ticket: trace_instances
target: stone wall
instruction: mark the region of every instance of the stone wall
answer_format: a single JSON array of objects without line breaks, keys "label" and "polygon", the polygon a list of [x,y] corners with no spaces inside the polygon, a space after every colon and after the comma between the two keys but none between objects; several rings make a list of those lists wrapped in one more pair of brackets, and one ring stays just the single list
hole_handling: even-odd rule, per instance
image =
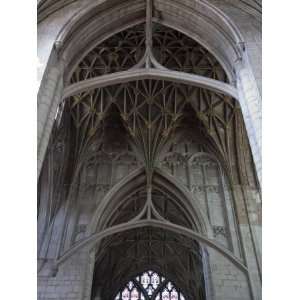
[{"label": "stone wall", "polygon": [[209,250],[209,260],[210,264],[211,274],[213,285],[213,299],[218,300],[248,300],[252,299],[251,294],[249,287],[249,283],[245,274],[230,262],[223,257],[214,250]]},{"label": "stone wall", "polygon": [[82,288],[86,286],[83,284],[86,280],[86,275],[85,270],[89,269],[90,257],[87,251],[81,251],[72,257],[67,261],[61,265],[58,270],[53,269],[53,261],[49,261],[44,267],[43,270],[38,277],[38,300],[77,300],[82,299],[84,291]]},{"label": "stone wall", "polygon": [[[206,300],[260,299],[259,294],[252,298],[250,290],[258,292],[260,284],[257,269],[257,258],[260,258],[260,224],[259,206],[260,200],[259,193],[254,186],[248,188],[237,186],[233,189],[229,187],[228,179],[217,160],[213,160],[212,156],[204,153],[203,145],[197,141],[197,135],[194,140],[186,134],[182,140],[175,138],[176,142],[166,149],[160,159],[160,167],[177,181],[177,185],[183,185],[189,192],[191,197],[196,201],[195,205],[208,220],[216,243],[226,248],[239,259],[244,260],[252,271],[250,277],[254,285],[250,285],[249,278],[235,265],[216,251],[208,248],[208,267],[210,271],[209,284],[212,290],[212,296]],[[64,205],[57,213],[53,222],[44,233],[39,233],[41,249],[39,253],[40,260],[38,278],[38,300],[46,299],[89,300],[89,294],[93,276],[93,260],[90,254],[84,250],[72,256],[55,270],[54,262],[59,250],[66,251],[79,241],[86,236],[86,229],[96,209],[110,189],[121,179],[127,176],[137,168],[139,164],[134,158],[134,154],[122,158],[125,149],[129,149],[125,139],[115,143],[109,138],[103,149],[114,154],[110,157],[99,154],[93,161],[87,161],[80,174],[77,191],[72,197],[73,204],[67,217],[64,212]],[[50,178],[43,178],[47,172],[43,171],[41,179],[47,183]],[[247,170],[250,174],[254,173],[253,166],[249,165]],[[42,188],[44,194],[49,194],[47,185]],[[39,218],[39,229],[43,228],[43,219]],[[121,159],[114,161],[113,156]],[[47,164],[43,167],[47,169]]]},{"label": "stone wall", "polygon": [[[246,146],[245,165],[248,181],[233,185],[218,162],[211,159],[187,162],[191,155],[204,151],[200,145],[192,145],[187,158],[185,147],[177,143],[172,149],[176,155],[172,158],[168,150],[168,156],[161,156],[160,168],[171,176],[189,192],[199,210],[209,222],[215,241],[225,248],[249,267],[249,278],[227,259],[212,249],[208,250],[208,263],[210,271],[211,298],[206,300],[236,300],[261,299],[260,291],[261,287],[260,277],[261,259],[261,201],[259,188],[255,179],[255,172],[250,150]],[[87,163],[80,174],[78,190],[70,200],[70,207],[65,197],[51,223],[47,223],[48,215],[40,215],[38,222],[39,265],[38,278],[38,300],[64,299],[69,300],[90,300],[94,264],[93,255],[85,249],[75,254],[56,269],[55,260],[62,251],[66,251],[85,236],[87,227],[98,205],[110,189],[139,166],[139,158],[134,158],[133,151],[123,144],[113,155],[105,159],[111,171],[102,172],[108,166],[98,165],[92,171]],[[48,175],[43,175],[42,165],[47,165],[47,148],[64,85],[63,79],[64,61],[56,57],[57,51],[54,42],[59,32],[71,17],[89,2],[82,0],[73,3],[52,14],[38,25],[38,54],[40,66],[38,76],[41,83],[38,98],[38,172],[42,174],[40,180],[49,181]],[[228,1],[211,1],[225,12],[234,22],[240,30],[245,40],[246,60],[242,64],[236,63],[237,80],[242,108],[258,177],[260,177],[260,151],[261,147],[260,134],[261,108],[261,25],[259,20],[235,7]],[[42,186],[41,205],[47,207],[49,199],[47,195],[51,189],[47,184]],[[66,216],[66,208],[70,209]]]}]

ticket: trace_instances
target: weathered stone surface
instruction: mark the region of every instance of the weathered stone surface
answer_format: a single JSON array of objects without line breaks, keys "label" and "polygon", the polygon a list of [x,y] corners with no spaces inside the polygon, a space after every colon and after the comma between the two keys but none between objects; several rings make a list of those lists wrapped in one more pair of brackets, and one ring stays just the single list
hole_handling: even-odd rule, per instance
[{"label": "weathered stone surface", "polygon": [[[129,1],[47,0],[39,3],[38,45],[40,89],[38,95],[38,300],[64,299],[68,300],[113,299],[125,284],[144,271],[153,269],[177,285],[186,299],[205,300],[261,300],[261,85],[261,22],[258,2],[250,8],[245,1],[169,1],[154,0],[153,20],[151,16],[151,1],[133,0]],[[131,67],[165,71],[166,67],[179,73],[178,78],[162,78],[154,74],[129,81],[119,80]],[[108,74],[117,81],[113,84],[86,86],[87,79],[99,78]],[[210,89],[189,79],[192,75],[203,76],[202,80],[215,80]],[[62,96],[76,85],[81,88],[77,92]],[[237,92],[235,100],[229,90]],[[171,27],[169,35],[162,35]],[[146,25],[135,25],[146,21]]]}]

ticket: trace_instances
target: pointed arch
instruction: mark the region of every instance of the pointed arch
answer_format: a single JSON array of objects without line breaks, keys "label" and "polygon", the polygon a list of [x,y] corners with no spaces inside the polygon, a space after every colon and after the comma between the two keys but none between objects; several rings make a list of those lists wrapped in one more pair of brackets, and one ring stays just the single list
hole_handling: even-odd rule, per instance
[{"label": "pointed arch", "polygon": [[[99,205],[94,214],[88,227],[87,233],[85,238],[73,246],[68,250],[57,260],[56,264],[59,265],[70,257],[82,248],[87,247],[92,248],[100,242],[103,238],[133,229],[140,228],[147,226],[169,230],[172,232],[181,234],[216,250],[228,259],[241,270],[247,274],[247,267],[236,257],[228,250],[218,244],[210,237],[211,231],[206,229],[210,226],[205,227],[199,218],[195,218],[194,222],[199,224],[204,231],[200,232],[194,229],[187,228],[170,222],[166,222],[162,220],[150,219],[143,219],[143,218],[115,225],[111,227],[105,228],[106,221],[112,213],[117,199],[124,196],[124,192],[129,192],[142,186],[145,184],[145,178],[143,178],[144,168],[140,168],[132,173],[117,184],[114,187],[106,196],[104,200]],[[186,197],[188,192],[183,188],[185,187],[178,188],[177,183],[169,176],[161,171],[156,170],[159,180],[155,181],[155,175],[154,178],[154,182],[164,184],[172,183],[172,187],[180,193],[182,197]],[[183,203],[186,208],[186,202],[190,207],[190,212],[194,214],[192,216],[196,217],[198,212],[197,213],[194,205],[194,201],[187,197]],[[96,227],[101,219],[100,229]],[[205,217],[203,215],[203,219],[209,224]],[[129,188],[130,183],[135,183],[130,187]]]},{"label": "pointed arch", "polygon": [[[110,190],[99,204],[87,228],[87,236],[94,234],[99,230],[104,230],[110,219],[118,208],[122,204],[122,200],[141,188],[145,188],[146,180],[145,171],[143,167],[141,167],[130,174],[119,182]],[[212,235],[211,227],[206,216],[195,206],[196,200],[190,192],[182,184],[162,170],[156,168],[153,178],[153,185],[167,190],[180,204],[186,217],[190,218],[195,227],[194,228],[197,232],[201,232],[206,236],[211,237]]]},{"label": "pointed arch", "polygon": [[122,71],[110,74],[99,76],[76,83],[72,84],[68,86],[64,89],[63,98],[67,98],[87,90],[91,90],[96,88],[100,88],[117,84],[131,82],[137,80],[149,79],[153,79],[171,81],[178,83],[189,84],[196,87],[206,88],[206,89],[233,97],[233,98],[238,99],[238,94],[237,90],[234,86],[209,78],[203,76],[185,73],[184,78],[181,72],[169,70],[149,69],[138,69],[134,70]]},{"label": "pointed arch", "polygon": [[[231,19],[213,5],[205,1],[197,2],[195,11],[195,4],[188,0],[184,3],[177,1],[156,1],[155,6],[154,21],[175,29],[182,32],[207,48],[220,62],[230,76],[234,77],[233,68],[235,61],[241,57],[243,51],[241,46],[244,42],[241,34]],[[145,17],[145,1],[117,1],[119,2],[103,1],[96,1],[77,12],[62,29],[58,35],[55,44],[60,54],[65,60],[67,67],[71,61],[76,61],[74,56],[85,51],[84,49],[91,49],[92,45],[111,36],[111,32],[116,33],[143,21]]]}]

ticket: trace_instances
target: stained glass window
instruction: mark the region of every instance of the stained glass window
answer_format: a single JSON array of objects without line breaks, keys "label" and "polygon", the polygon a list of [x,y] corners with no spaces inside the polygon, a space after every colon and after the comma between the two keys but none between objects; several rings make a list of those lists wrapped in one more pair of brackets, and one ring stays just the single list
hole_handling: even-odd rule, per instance
[{"label": "stained glass window", "polygon": [[143,300],[147,299],[154,300],[185,300],[185,298],[179,289],[177,289],[173,283],[157,273],[153,271],[149,270],[137,276],[126,284],[118,293],[115,298],[115,300]]}]

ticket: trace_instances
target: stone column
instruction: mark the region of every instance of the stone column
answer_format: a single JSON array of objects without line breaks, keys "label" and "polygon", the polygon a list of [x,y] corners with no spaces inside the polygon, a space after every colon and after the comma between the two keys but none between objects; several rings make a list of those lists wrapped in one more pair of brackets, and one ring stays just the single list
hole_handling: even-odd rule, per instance
[{"label": "stone column", "polygon": [[246,203],[246,197],[244,188],[240,185],[234,185],[232,189],[236,206],[236,210],[238,221],[239,230],[241,239],[243,256],[249,271],[249,281],[251,288],[252,294],[252,298],[256,300],[261,300],[261,280],[260,275],[259,264],[257,260],[257,256],[256,249],[253,239],[253,234],[251,229],[251,225],[249,222],[249,218],[248,211]]},{"label": "stone column", "polygon": [[[90,300],[91,298],[92,288],[93,282],[94,270],[96,255],[96,249],[94,248],[90,250],[89,250],[88,254],[86,267],[84,275],[82,284],[81,299],[84,300]],[[101,299],[100,296],[97,297],[100,297],[95,299]]]},{"label": "stone column", "polygon": [[84,297],[85,289],[87,289],[87,293],[90,293],[91,286],[92,282],[92,277],[87,277],[86,271],[92,266],[93,270],[93,261],[91,258],[88,250],[83,249],[79,251],[59,266],[57,271],[52,274],[43,274],[38,276],[38,300],[83,300],[90,299],[90,294],[88,295],[89,297]]},{"label": "stone column", "polygon": [[242,60],[239,60],[236,64],[237,87],[239,95],[239,101],[243,114],[243,116],[248,135],[249,140],[256,169],[258,179],[261,186],[261,96],[259,91],[253,74],[246,54],[245,54]]},{"label": "stone column", "polygon": [[250,186],[243,186],[244,193],[247,207],[247,211],[249,220],[250,228],[251,226],[252,241],[255,249],[258,266],[260,269],[260,273],[261,271],[261,258],[262,254],[261,241],[261,233],[262,229],[261,224],[261,199],[260,194],[258,190]]},{"label": "stone column", "polygon": [[203,247],[202,252],[203,273],[204,274],[205,288],[206,300],[213,300],[215,299],[214,294],[212,278],[210,266],[209,257],[209,253],[205,247]]},{"label": "stone column", "polygon": [[46,151],[59,104],[60,103],[63,91],[63,74],[64,66],[63,61],[58,59],[57,54],[55,48],[53,48],[45,71],[43,77],[39,90],[37,98],[37,109],[38,131],[37,153],[38,163],[37,161],[38,174],[38,178],[40,173]]}]

